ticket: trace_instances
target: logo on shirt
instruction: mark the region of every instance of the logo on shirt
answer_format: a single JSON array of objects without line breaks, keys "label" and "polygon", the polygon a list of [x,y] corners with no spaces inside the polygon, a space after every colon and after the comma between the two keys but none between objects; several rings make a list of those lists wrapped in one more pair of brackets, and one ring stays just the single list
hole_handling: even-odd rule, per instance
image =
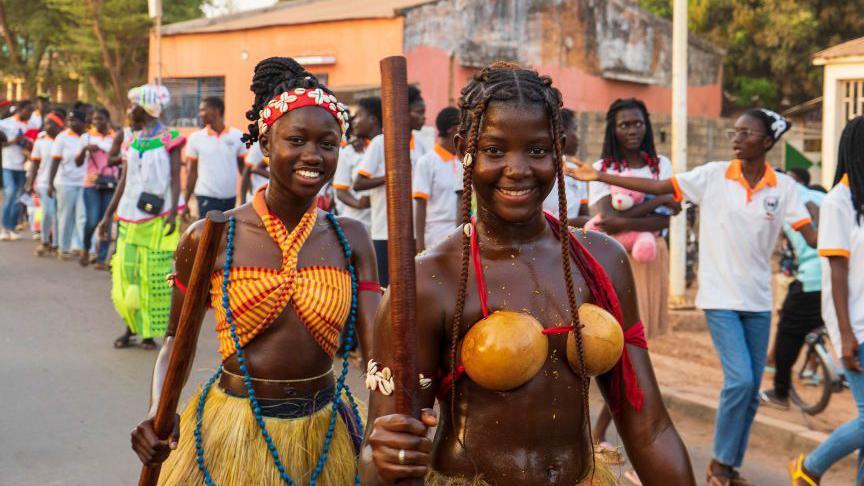
[{"label": "logo on shirt", "polygon": [[764,208],[767,212],[772,214],[777,212],[779,204],[779,198],[776,196],[767,196],[763,201]]}]

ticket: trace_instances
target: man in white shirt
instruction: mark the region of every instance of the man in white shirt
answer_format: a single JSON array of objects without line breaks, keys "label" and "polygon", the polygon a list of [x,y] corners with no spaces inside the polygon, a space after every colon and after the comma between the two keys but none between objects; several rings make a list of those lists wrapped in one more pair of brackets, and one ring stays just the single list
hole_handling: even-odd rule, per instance
[{"label": "man in white shirt", "polygon": [[83,243],[83,234],[86,221],[86,213],[84,204],[83,191],[87,168],[83,158],[79,156],[86,146],[80,135],[84,134],[86,113],[80,109],[72,109],[67,118],[67,129],[57,136],[51,149],[52,169],[49,179],[49,196],[56,197],[57,203],[57,244],[59,252],[58,257],[62,260],[72,259],[74,252],[86,252]]},{"label": "man in white shirt", "polygon": [[445,107],[436,118],[437,140],[433,150],[420,157],[415,166],[412,179],[412,195],[415,203],[414,210],[415,239],[418,253],[444,240],[458,225],[457,205],[459,200],[457,183],[462,179],[457,175],[463,170],[456,154],[454,137],[458,130],[460,119],[459,109],[452,107]]},{"label": "man in white shirt", "polygon": [[21,239],[20,235],[14,231],[20,217],[21,206],[19,200],[22,194],[26,180],[25,164],[26,160],[25,151],[32,150],[32,141],[25,135],[36,128],[29,123],[33,111],[33,104],[28,100],[19,102],[15,114],[5,119],[0,122],[0,130],[5,136],[2,151],[2,176],[3,182],[2,225],[0,229],[0,240],[6,241]]},{"label": "man in white shirt", "polygon": [[[355,191],[369,191],[371,211],[371,236],[376,253],[380,284],[385,287],[389,284],[387,258],[387,209],[385,180],[384,140],[382,135],[378,135],[372,141],[365,151],[363,159],[359,165],[353,187]],[[405,129],[412,130],[421,130],[425,123],[425,103],[418,88],[409,85],[408,94],[410,126]],[[413,166],[420,157],[428,151],[412,134],[410,145],[410,156]]]},{"label": "man in white shirt", "polygon": [[235,128],[226,126],[224,120],[224,101],[217,97],[210,97],[203,100],[199,109],[199,116],[205,128],[191,134],[186,145],[186,158],[189,170],[184,197],[188,201],[194,191],[198,206],[199,217],[204,217],[208,211],[215,210],[224,212],[234,208],[237,197],[238,175],[244,171],[245,163],[246,145],[241,141],[242,132]]},{"label": "man in white shirt", "polygon": [[351,121],[352,139],[349,144],[341,149],[333,184],[336,194],[336,207],[339,214],[356,219],[364,224],[369,229],[371,225],[370,197],[365,191],[357,192],[352,189],[353,182],[357,174],[358,167],[371,140],[381,133],[381,101],[379,97],[367,97],[357,101],[358,106]]}]

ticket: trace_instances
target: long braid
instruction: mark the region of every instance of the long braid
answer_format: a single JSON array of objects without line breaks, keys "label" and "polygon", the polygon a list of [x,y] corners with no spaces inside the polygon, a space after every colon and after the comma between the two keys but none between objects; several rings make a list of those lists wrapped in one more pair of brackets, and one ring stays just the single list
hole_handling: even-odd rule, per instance
[{"label": "long braid", "polygon": [[848,178],[849,186],[853,207],[856,213],[856,221],[860,226],[864,217],[864,117],[858,116],[849,121],[842,133],[838,150],[838,161],[835,176],[834,185],[838,184],[845,174]]},{"label": "long braid", "polygon": [[615,130],[615,124],[617,113],[627,109],[638,109],[642,114],[644,119],[646,131],[640,146],[640,150],[644,155],[644,159],[654,177],[659,177],[659,161],[654,140],[653,128],[650,119],[650,115],[644,102],[635,98],[617,99],[611,104],[606,116],[606,128],[604,134],[604,140],[601,158],[602,162],[601,170],[605,172],[611,166],[616,172],[620,172],[628,167],[628,163],[618,142]]}]

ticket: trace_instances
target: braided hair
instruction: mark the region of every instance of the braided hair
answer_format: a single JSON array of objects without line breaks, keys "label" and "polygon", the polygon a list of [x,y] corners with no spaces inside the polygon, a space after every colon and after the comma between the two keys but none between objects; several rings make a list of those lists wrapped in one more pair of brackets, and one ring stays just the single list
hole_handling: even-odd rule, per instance
[{"label": "braided hair", "polygon": [[638,109],[643,115],[646,131],[639,149],[644,155],[645,161],[655,178],[659,176],[659,161],[654,142],[653,130],[649,114],[644,102],[636,98],[618,99],[611,104],[606,114],[606,126],[602,151],[602,171],[606,172],[610,166],[619,173],[628,167],[628,162],[619,144],[616,134],[616,116],[621,110]]},{"label": "braided hair", "polygon": [[[465,155],[477,160],[478,141],[485,112],[491,102],[501,102],[543,105],[549,118],[558,190],[561,252],[569,309],[574,323],[578,318],[576,314],[577,304],[571,266],[571,256],[567,223],[567,206],[563,166],[563,140],[564,128],[561,115],[562,105],[561,93],[552,84],[552,79],[513,63],[496,62],[475,75],[462,91],[458,104],[460,111],[460,120],[458,132],[465,141]],[[455,426],[455,392],[458,341],[466,327],[463,322],[471,248],[469,233],[463,232],[460,277],[451,332],[450,367],[451,390],[450,399],[450,413]],[[472,180],[474,163],[464,166],[461,216],[464,227],[470,224],[472,192]],[[589,377],[579,370],[579,378],[582,382],[584,422],[589,431],[591,426],[588,411]],[[581,326],[576,325],[574,330],[579,354],[580,370],[584,370],[584,349]],[[465,446],[457,436],[461,446]]]},{"label": "braided hair", "polygon": [[864,116],[858,116],[849,121],[842,133],[837,156],[838,161],[835,176],[834,185],[838,184],[845,174],[848,178],[849,186],[853,207],[856,213],[856,220],[859,226],[864,218]]},{"label": "braided hair", "polygon": [[249,147],[260,139],[260,135],[257,122],[260,112],[269,101],[281,93],[298,88],[314,89],[319,88],[328,94],[333,95],[332,91],[319,82],[317,78],[308,72],[294,59],[287,57],[271,57],[261,61],[256,65],[250,89],[254,94],[254,99],[251,109],[245,115],[247,120],[251,122],[248,126],[248,133],[243,135],[242,140]]}]

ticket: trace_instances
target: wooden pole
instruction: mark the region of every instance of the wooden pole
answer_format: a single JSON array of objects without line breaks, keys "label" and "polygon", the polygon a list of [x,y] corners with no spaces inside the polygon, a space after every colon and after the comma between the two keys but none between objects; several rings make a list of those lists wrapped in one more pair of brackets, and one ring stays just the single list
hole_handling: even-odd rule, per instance
[{"label": "wooden pole", "polygon": [[[154,429],[158,437],[163,440],[168,438],[173,430],[175,414],[184,383],[191,367],[201,325],[207,309],[207,301],[209,297],[209,277],[217,256],[227,218],[221,211],[211,211],[207,215],[193,265],[191,274],[173,342],[173,346],[154,421]],[[143,467],[139,477],[138,486],[155,486],[158,481],[161,465]]]},{"label": "wooden pole", "polygon": [[415,363],[416,337],[415,325],[416,305],[416,289],[414,257],[416,253],[414,238],[411,191],[410,128],[408,108],[408,95],[406,59],[400,55],[381,60],[383,130],[385,147],[388,237],[388,251],[390,306],[390,319],[393,338],[394,353],[395,399],[397,413],[419,417],[415,397],[418,380]]}]

